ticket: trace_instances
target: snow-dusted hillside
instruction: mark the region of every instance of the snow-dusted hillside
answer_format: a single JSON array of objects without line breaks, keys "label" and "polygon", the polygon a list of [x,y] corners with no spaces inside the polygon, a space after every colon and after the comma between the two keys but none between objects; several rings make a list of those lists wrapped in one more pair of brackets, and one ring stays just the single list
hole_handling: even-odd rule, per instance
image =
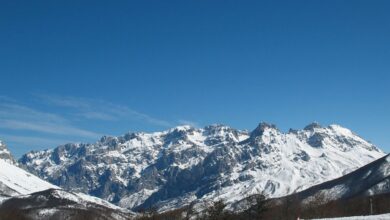
[{"label": "snow-dusted hillside", "polygon": [[58,189],[60,188],[46,181],[45,181],[34,175],[29,173],[15,165],[15,161],[10,152],[2,141],[0,141],[0,194],[4,196],[10,196],[23,195],[37,192],[53,188],[54,189]]},{"label": "snow-dusted hillside", "polygon": [[390,155],[387,155],[352,172],[339,178],[316,185],[300,192],[289,196],[301,201],[305,204],[310,203],[313,199],[320,198],[324,203],[333,200],[345,199],[361,197],[363,198],[369,196],[390,193]]},{"label": "snow-dusted hillside", "polygon": [[11,196],[28,194],[45,190],[53,188],[54,190],[60,188],[43,180],[11,164],[4,160],[0,159],[0,193],[7,196]]},{"label": "snow-dusted hillside", "polygon": [[[73,193],[59,189],[49,189],[37,192],[31,194],[21,195],[10,197],[0,197],[0,219],[29,219],[33,220],[54,219],[62,220],[81,219],[95,219],[118,220],[128,220],[135,215],[127,210],[122,209],[103,200],[80,193]],[[15,211],[19,212],[15,217]],[[9,218],[10,215],[13,218]]]},{"label": "snow-dusted hillside", "polygon": [[55,184],[68,189],[76,189],[82,192],[108,200],[123,207],[134,208],[157,206],[162,210],[180,207],[194,201],[206,201],[222,199],[231,203],[251,195],[263,192],[269,197],[283,196],[341,176],[383,156],[383,152],[351,131],[338,125],[323,127],[315,123],[309,125],[302,130],[291,130],[287,133],[280,132],[274,125],[262,123],[252,132],[243,131],[220,125],[212,125],[201,129],[184,126],[177,127],[163,132],[149,133],[129,133],[119,137],[104,137],[94,144],[66,144],[50,150],[28,153],[18,161],[28,170]]}]

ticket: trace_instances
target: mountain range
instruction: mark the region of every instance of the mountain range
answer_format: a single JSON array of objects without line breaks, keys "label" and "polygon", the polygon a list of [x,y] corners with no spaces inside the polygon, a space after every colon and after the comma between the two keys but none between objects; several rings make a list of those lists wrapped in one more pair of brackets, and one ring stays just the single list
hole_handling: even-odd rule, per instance
[{"label": "mountain range", "polygon": [[189,126],[180,126],[165,131],[151,133],[135,132],[116,137],[105,136],[95,143],[71,143],[59,146],[53,149],[29,152],[18,161],[20,167],[63,189],[76,191],[103,199],[121,207],[136,211],[153,207],[161,212],[178,208],[195,203],[208,203],[223,199],[229,206],[252,195],[261,193],[272,199],[301,191],[316,185],[345,175],[367,164],[384,156],[384,152],[348,129],[337,125],[322,127],[317,123],[313,123],[300,130],[281,131],[273,124],[261,123],[250,132],[221,125],[211,125],[200,129]]}]

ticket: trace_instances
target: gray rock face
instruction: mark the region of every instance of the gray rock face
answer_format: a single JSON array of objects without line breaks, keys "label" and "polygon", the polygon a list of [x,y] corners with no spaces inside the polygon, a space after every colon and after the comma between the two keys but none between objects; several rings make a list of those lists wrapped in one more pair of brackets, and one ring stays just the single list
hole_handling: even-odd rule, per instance
[{"label": "gray rock face", "polygon": [[177,127],[163,132],[147,133],[129,133],[119,137],[103,137],[95,144],[66,144],[51,150],[27,153],[18,161],[28,170],[55,184],[67,189],[76,190],[105,199],[117,205],[135,210],[142,208],[157,207],[162,211],[184,206],[192,202],[206,202],[217,199],[224,199],[228,204],[261,192],[270,197],[279,197],[343,175],[384,155],[378,148],[346,129],[336,125],[325,127],[314,125],[308,126],[303,130],[286,133],[281,132],[273,125],[262,123],[250,133],[221,125],[211,125],[201,129],[184,126]]}]

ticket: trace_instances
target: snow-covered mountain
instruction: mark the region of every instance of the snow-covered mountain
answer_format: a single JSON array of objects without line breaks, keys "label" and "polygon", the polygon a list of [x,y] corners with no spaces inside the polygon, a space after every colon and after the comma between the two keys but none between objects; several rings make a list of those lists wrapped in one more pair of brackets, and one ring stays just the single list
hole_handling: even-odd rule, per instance
[{"label": "snow-covered mountain", "polygon": [[[354,203],[356,209],[356,201],[363,201],[371,198],[376,201],[381,201],[380,203],[386,203],[387,200],[380,199],[380,197],[387,198],[390,194],[390,154],[385,156],[374,161],[347,174],[335,179],[321,183],[304,190],[283,197],[273,198],[269,200],[272,204],[286,205],[286,202],[294,203],[301,206],[301,208],[313,206],[313,204],[318,205],[324,205],[329,202],[334,201],[339,202],[339,204],[350,205]],[[236,212],[248,209],[252,205],[255,203],[254,196],[250,196],[234,203],[229,206],[229,209]],[[348,208],[342,211],[339,211],[336,215],[344,216],[343,211],[348,212]],[[378,213],[382,213],[387,210],[382,210]],[[295,206],[296,209],[299,206]]]},{"label": "snow-covered mountain", "polygon": [[34,175],[29,173],[15,165],[14,160],[10,154],[8,149],[2,143],[2,151],[6,157],[0,158],[0,219],[73,219],[69,216],[76,216],[81,213],[85,216],[91,216],[100,217],[103,219],[127,219],[133,214],[104,200],[81,193],[74,193],[63,190],[59,187],[41,179]]},{"label": "snow-covered mountain", "polygon": [[316,123],[310,124],[302,130],[291,130],[287,133],[283,133],[274,126],[266,123],[260,123],[258,127],[251,132],[244,131],[221,125],[212,125],[201,129],[188,126],[181,126],[163,132],[147,133],[128,133],[119,137],[105,137],[93,144],[66,144],[53,149],[27,153],[19,161],[25,168],[52,183],[67,189],[76,189],[82,192],[105,199],[120,206],[132,209],[154,207],[164,210],[181,207],[194,201],[199,202],[223,199],[229,204],[254,194],[264,193],[269,197],[280,197],[341,176],[383,156],[383,152],[373,145],[347,129],[337,125],[322,127]]},{"label": "snow-covered mountain", "polygon": [[367,197],[369,196],[390,193],[390,155],[387,155],[352,172],[339,178],[319,184],[293,195],[289,195],[305,203],[309,203],[316,198],[321,198],[322,202],[326,202],[334,200],[354,198],[357,197]]},{"label": "snow-covered mountain", "polygon": [[3,143],[0,139],[0,159],[7,162],[12,164],[16,164],[16,162],[14,158],[11,153],[6,146],[5,143]]}]

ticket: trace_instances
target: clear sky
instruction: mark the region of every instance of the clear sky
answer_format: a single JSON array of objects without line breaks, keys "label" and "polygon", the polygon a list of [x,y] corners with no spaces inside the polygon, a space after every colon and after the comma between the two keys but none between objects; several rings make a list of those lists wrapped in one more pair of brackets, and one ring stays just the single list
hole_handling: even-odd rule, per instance
[{"label": "clear sky", "polygon": [[18,157],[29,150],[49,148],[70,141],[95,141],[103,134],[120,135],[128,131],[157,131],[181,124],[191,124],[198,126],[220,123],[241,129],[253,130],[260,121],[275,123],[283,132],[290,128],[301,128],[313,121],[326,125],[334,123],[347,127],[389,152],[390,144],[390,1],[333,0],[257,1],[202,0],[154,1],[147,0],[133,1],[83,1],[61,0],[23,1],[0,1],[0,139],[7,142],[12,152]]}]

